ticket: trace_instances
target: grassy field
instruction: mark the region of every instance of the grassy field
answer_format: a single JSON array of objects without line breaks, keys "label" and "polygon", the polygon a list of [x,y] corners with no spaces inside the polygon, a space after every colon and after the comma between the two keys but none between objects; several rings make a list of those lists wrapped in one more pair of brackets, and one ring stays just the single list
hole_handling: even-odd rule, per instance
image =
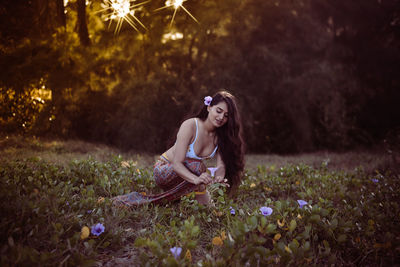
[{"label": "grassy field", "polygon": [[[137,162],[138,166],[144,168],[151,167],[159,155],[154,155],[142,153],[137,153],[133,151],[126,152],[101,144],[97,144],[76,140],[63,141],[57,140],[41,140],[34,138],[12,137],[4,137],[0,142],[0,160],[11,159],[16,160],[37,157],[47,162],[66,166],[73,160],[83,160],[89,157],[97,161],[102,162],[108,161],[117,155],[120,155],[126,160]],[[364,150],[339,153],[324,151],[292,155],[275,155],[271,154],[267,155],[248,154],[245,158],[246,162],[246,169],[253,170],[259,165],[273,166],[280,167],[290,164],[304,164],[314,167],[320,167],[323,162],[327,164],[328,169],[337,170],[352,171],[360,166],[367,172],[372,172],[377,169],[384,168],[392,164],[392,157],[384,150],[375,149],[371,151]],[[213,165],[213,162],[208,163]]]},{"label": "grassy field", "polygon": [[147,205],[130,210],[112,208],[110,197],[132,191],[147,193],[159,192],[152,179],[151,167],[158,155],[147,155],[140,153],[120,151],[103,145],[77,141],[43,140],[16,136],[0,139],[0,196],[2,217],[0,222],[1,266],[27,265],[96,266],[155,266],[214,266],[313,265],[366,266],[397,265],[400,259],[399,198],[400,187],[398,167],[391,156],[383,151],[357,151],[342,153],[322,152],[298,155],[246,155],[246,171],[237,195],[233,199],[227,196],[223,187],[217,184],[209,187],[215,203],[215,207],[205,207],[197,203],[191,193],[179,202],[163,206]]}]

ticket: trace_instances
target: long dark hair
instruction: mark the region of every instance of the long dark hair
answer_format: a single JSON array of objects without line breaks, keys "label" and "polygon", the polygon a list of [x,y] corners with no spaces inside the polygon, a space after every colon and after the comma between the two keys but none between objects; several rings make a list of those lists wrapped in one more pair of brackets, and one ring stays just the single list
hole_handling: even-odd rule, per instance
[{"label": "long dark hair", "polygon": [[[216,129],[216,133],[218,141],[218,150],[224,163],[226,172],[225,176],[230,186],[228,190],[229,195],[232,195],[237,189],[240,183],[242,174],[244,167],[244,144],[242,136],[242,126],[239,112],[237,106],[235,96],[224,90],[216,93],[212,98],[210,105],[211,107],[223,101],[228,105],[228,120],[223,126]],[[197,115],[197,117],[204,121],[208,116],[207,106],[204,105]]]}]

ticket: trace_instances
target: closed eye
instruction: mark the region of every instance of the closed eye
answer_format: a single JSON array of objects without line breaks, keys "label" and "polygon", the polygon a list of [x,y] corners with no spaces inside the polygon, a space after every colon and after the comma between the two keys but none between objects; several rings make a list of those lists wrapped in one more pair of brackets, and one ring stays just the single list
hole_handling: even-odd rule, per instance
[{"label": "closed eye", "polygon": [[[223,112],[223,110],[219,108],[217,108],[217,113],[219,113],[219,114]],[[228,117],[228,113],[226,113],[225,112],[224,117]]]}]

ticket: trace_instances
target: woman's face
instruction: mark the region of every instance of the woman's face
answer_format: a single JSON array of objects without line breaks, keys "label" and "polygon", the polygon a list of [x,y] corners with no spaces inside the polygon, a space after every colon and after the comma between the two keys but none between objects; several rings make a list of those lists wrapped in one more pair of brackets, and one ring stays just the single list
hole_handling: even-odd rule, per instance
[{"label": "woman's face", "polygon": [[227,122],[228,118],[228,107],[225,101],[222,101],[217,104],[213,106],[209,106],[208,108],[209,114],[208,113],[208,118],[215,127],[220,127],[224,125]]}]

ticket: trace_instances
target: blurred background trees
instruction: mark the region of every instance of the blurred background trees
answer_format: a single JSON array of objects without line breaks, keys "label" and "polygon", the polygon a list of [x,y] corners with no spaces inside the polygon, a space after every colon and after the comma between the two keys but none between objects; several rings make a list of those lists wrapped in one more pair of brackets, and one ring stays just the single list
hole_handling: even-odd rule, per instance
[{"label": "blurred background trees", "polygon": [[357,0],[353,1],[303,0],[220,0],[187,0],[181,5],[197,19],[199,24],[180,6],[171,24],[174,7],[165,8],[166,1],[151,0],[136,8],[134,15],[144,26],[135,21],[136,31],[126,21],[117,29],[116,22],[107,20],[106,2],[99,0],[28,0],[4,0],[0,5],[0,131],[5,134],[18,133],[67,138],[77,138],[114,145],[121,148],[152,152],[162,152],[185,116],[201,108],[204,96],[210,95],[223,88],[232,92],[239,99],[248,151],[260,153],[292,153],[323,149],[342,150],[377,144],[391,132],[400,127],[400,67],[400,0]]}]

